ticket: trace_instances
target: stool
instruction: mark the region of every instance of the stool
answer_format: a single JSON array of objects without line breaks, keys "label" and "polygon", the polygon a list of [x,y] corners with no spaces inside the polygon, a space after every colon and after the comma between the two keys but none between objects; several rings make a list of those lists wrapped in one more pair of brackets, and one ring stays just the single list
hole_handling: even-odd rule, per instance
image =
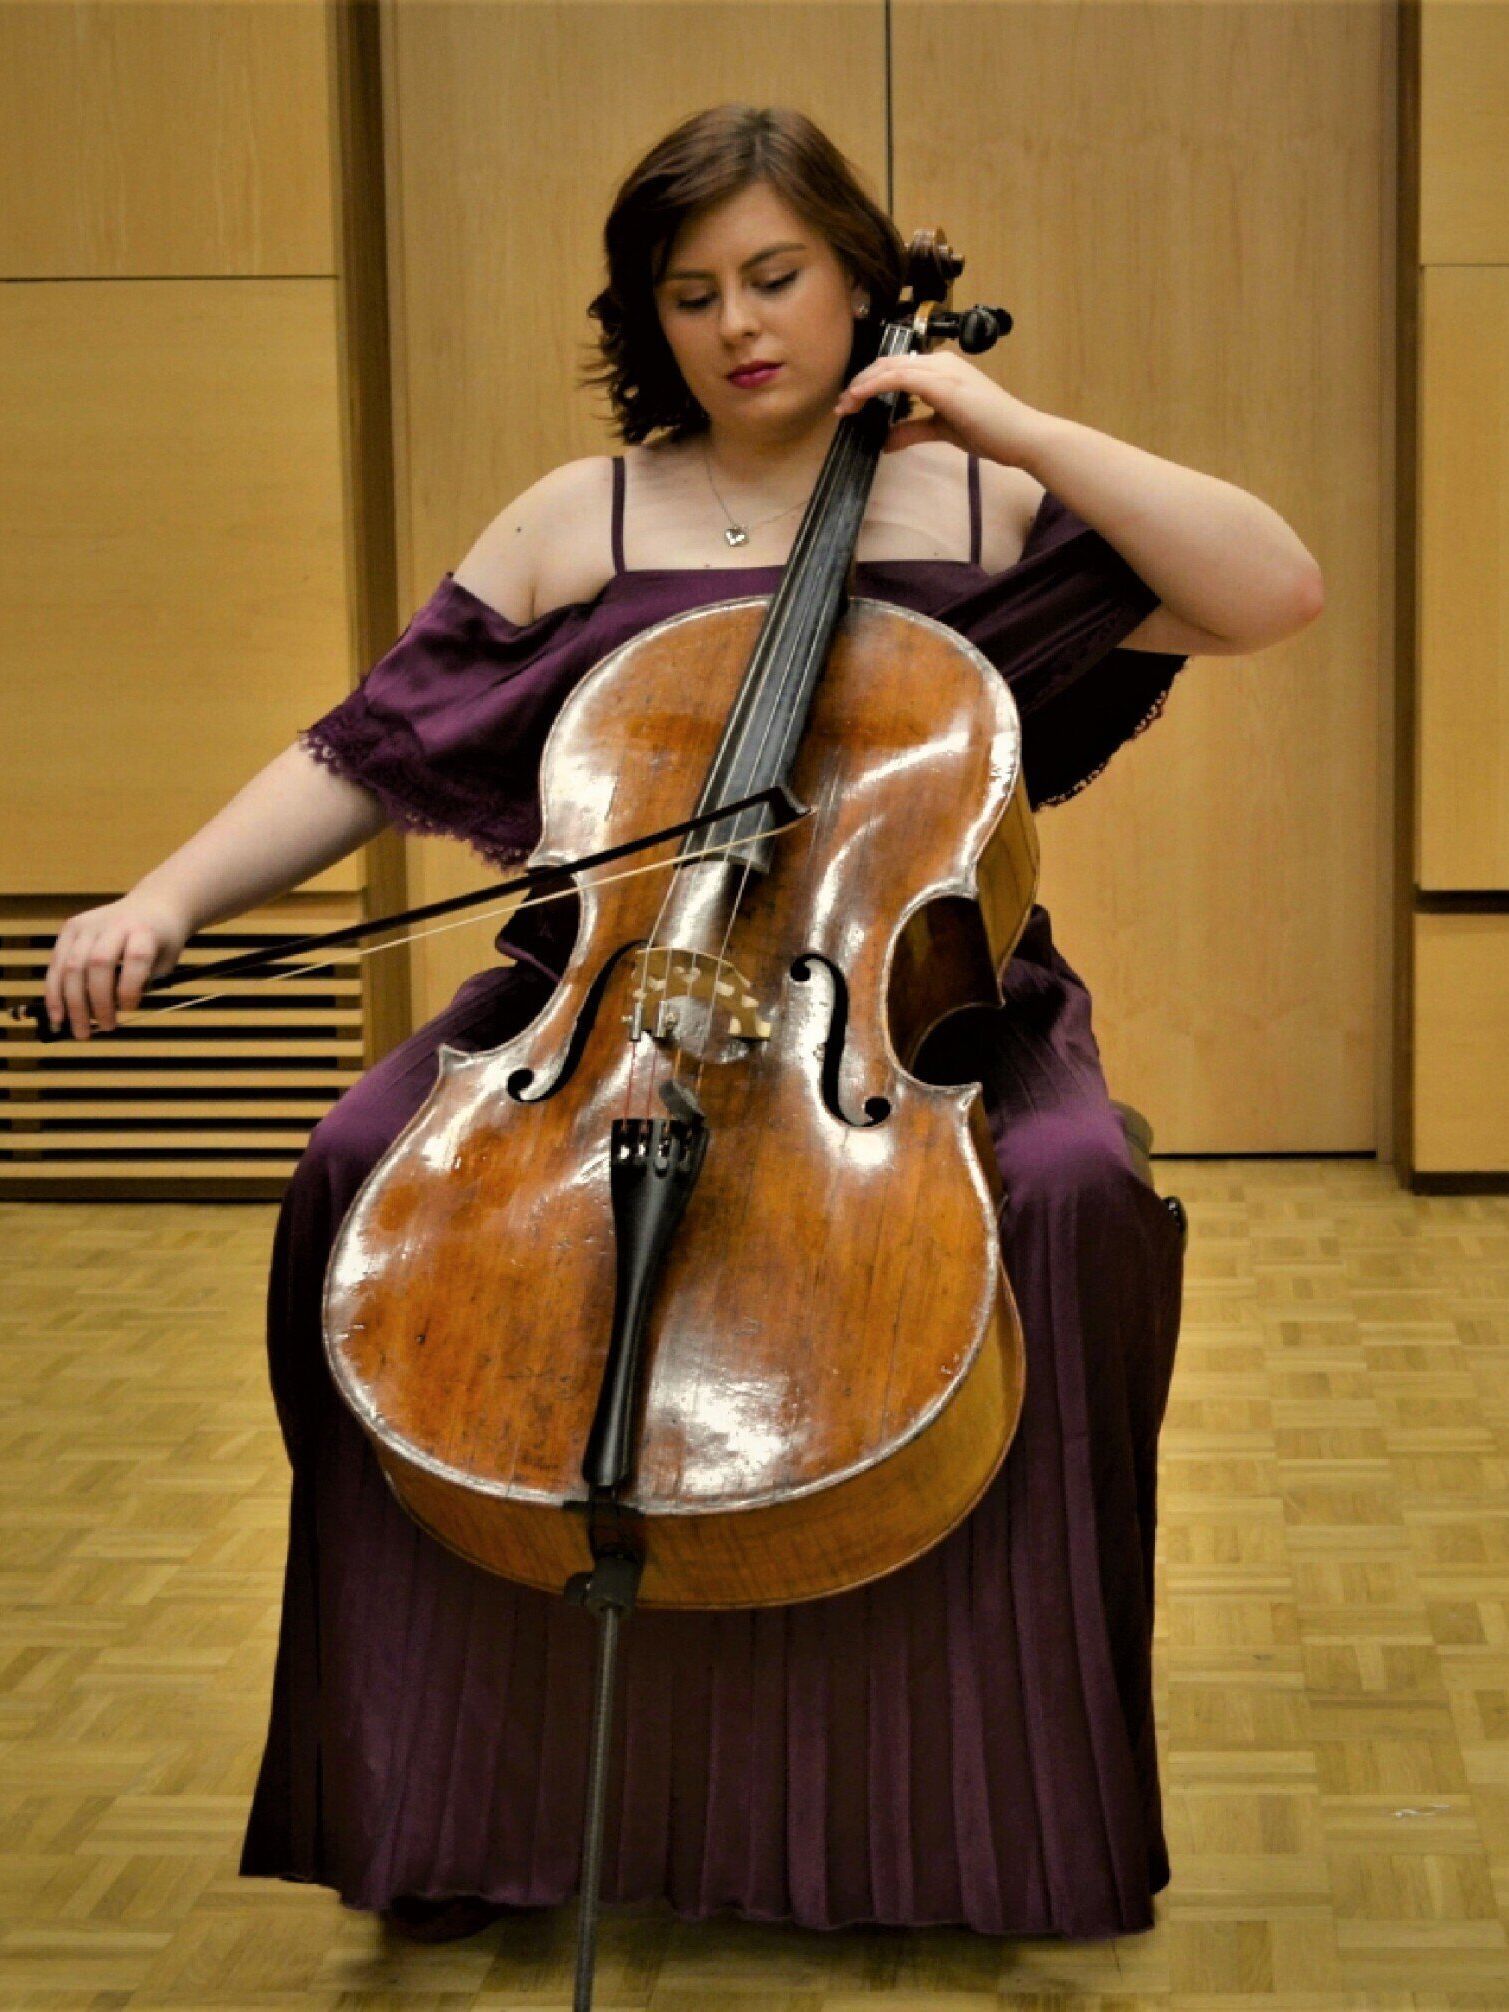
[{"label": "stool", "polygon": [[[1135,1169],[1148,1186],[1156,1191],[1151,1162],[1152,1128],[1146,1117],[1130,1105],[1113,1099],[1112,1106],[1123,1129]],[[1182,1249],[1187,1248],[1188,1234],[1187,1214],[1179,1197],[1170,1195],[1161,1197],[1179,1225]]]}]

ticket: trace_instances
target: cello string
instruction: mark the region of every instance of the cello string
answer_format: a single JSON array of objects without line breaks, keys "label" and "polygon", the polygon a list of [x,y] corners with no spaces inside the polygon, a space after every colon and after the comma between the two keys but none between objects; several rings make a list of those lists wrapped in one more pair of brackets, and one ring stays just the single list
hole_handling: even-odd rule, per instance
[{"label": "cello string", "polygon": [[[645,977],[639,999],[642,1007],[649,987],[649,961],[653,952],[660,947],[659,939],[673,891],[673,882],[667,881],[652,928],[641,953],[641,969]],[[820,471],[807,507],[808,513],[812,511],[814,497],[821,493],[825,499],[839,479],[838,455]],[[759,744],[754,753],[756,759],[765,752],[790,671],[774,689],[774,703],[763,724]],[[771,633],[771,649],[776,649],[784,641],[786,632],[796,619],[797,609],[794,600],[778,612],[775,626]],[[654,1039],[652,1035],[650,1075],[645,1090],[646,1105],[643,1115],[647,1120],[653,1115],[654,1099]],[[728,843],[729,848],[747,843],[740,829],[741,813],[735,820],[733,837]],[[676,1081],[679,1065],[680,1043],[675,1043],[673,1049],[672,1082]],[[667,954],[664,991],[669,992],[672,951]],[[713,975],[713,1001],[717,998],[716,985],[722,966],[721,953]],[[740,899],[746,882],[749,862],[746,854],[744,874],[741,878]],[[735,747],[733,759],[748,758],[747,751]],[[854,443],[857,436],[852,428],[846,437],[848,444]],[[626,1098],[629,1115],[633,1112],[632,1095]],[[787,559],[787,574],[795,555],[794,551]],[[728,927],[724,927],[724,947],[728,939]],[[687,954],[695,958],[701,954],[694,950]],[[631,1067],[630,1082],[632,1087],[634,1072]]]},{"label": "cello string", "polygon": [[[722,970],[727,946],[736,915],[743,900],[752,863],[746,855],[738,888],[729,906],[728,915],[714,970],[713,1005],[716,1005],[718,973]],[[700,1097],[703,1075],[706,1064],[706,1041],[698,1058],[698,1064],[694,1082],[694,1093]]]},{"label": "cello string", "polygon": [[[863,454],[856,414],[840,423],[838,448],[830,465],[826,465],[814,490],[814,496],[826,485],[826,492],[837,486]],[[772,707],[765,721],[758,746],[752,751],[756,759],[766,752],[771,733],[778,722],[779,709],[777,705]],[[772,649],[784,639],[784,630],[795,622],[800,611],[794,601],[784,612],[773,635]],[[776,701],[785,697],[796,665],[788,666],[780,684],[775,689]],[[745,817],[758,812],[759,806],[735,814],[735,832]],[[787,571],[796,557],[794,550],[787,560]],[[885,394],[894,404],[896,394]],[[906,352],[882,352],[886,354],[898,354]],[[760,836],[756,831],[751,838]]]},{"label": "cello string", "polygon": [[[713,972],[713,1003],[716,1003],[718,978],[724,970],[727,946],[746,893],[753,861],[746,852],[738,887],[729,905],[727,917]],[[782,709],[781,704],[790,683],[799,673],[794,660],[786,669],[777,688],[759,747],[755,751],[755,762],[763,755]],[[707,1044],[705,1040],[694,1080],[694,1094],[700,1095],[707,1056]],[[852,449],[848,456],[851,462],[858,451],[856,432],[851,432],[835,461],[839,460],[847,449]],[[758,1018],[757,1008],[744,1008],[741,995],[741,1014],[748,1009],[753,1024]],[[757,832],[751,840],[752,845],[758,837]],[[838,480],[837,470],[833,479]]]},{"label": "cello string", "polygon": [[[726,922],[713,968],[711,1008],[716,1008],[718,982],[728,968],[726,958],[727,947],[746,894],[753,861],[747,852],[737,888],[729,904]],[[783,716],[783,703],[793,683],[799,678],[801,668],[793,658],[777,684],[758,745],[748,757],[757,766]],[[830,489],[846,476],[864,453],[857,428],[852,428],[834,458]],[[699,1095],[706,1066],[708,1042],[704,1039],[694,1080],[694,1093]],[[796,622],[799,611],[795,601],[787,612],[787,624]],[[758,1007],[746,1009],[741,1003],[740,1012],[749,1011],[753,1022],[758,1020]],[[679,1049],[671,1080],[678,1080]],[[740,812],[735,819],[736,832],[746,813]],[[755,831],[748,842],[753,845],[761,835]]]},{"label": "cello string", "polygon": [[[858,429],[850,427],[831,463],[826,464],[812,495],[831,493],[860,452]],[[710,1006],[716,1007],[718,981],[724,970],[726,947],[746,889],[752,862],[746,853],[738,888],[730,904],[721,944],[713,966]],[[798,672],[794,662],[787,666],[775,688],[752,758],[756,761],[765,753],[781,714],[781,702]],[[675,883],[667,881],[649,938],[642,953],[647,990],[649,956],[656,947]],[[769,648],[776,651],[801,611],[795,598],[779,612]],[[652,1037],[650,1070],[645,1092],[645,1120],[654,1115],[654,1046]],[[745,840],[739,829],[746,812],[736,813],[734,837],[727,846],[754,844],[762,834],[756,831]],[[682,1043],[673,1040],[670,1082],[678,1082]],[[633,1114],[632,1090],[636,1071],[632,1064],[625,1098],[626,1114]],[[669,996],[672,951],[667,952],[664,994]],[[705,1043],[695,1082],[699,1087],[705,1065]],[[733,758],[749,760],[750,751],[736,747]],[[693,949],[686,954],[699,961],[702,953]],[[795,554],[787,560],[788,573]],[[810,496],[807,509],[814,507]],[[697,967],[694,961],[694,988]]]},{"label": "cello string", "polygon": [[[793,660],[786,668],[776,688],[759,743],[753,752],[755,764],[765,754],[772,734],[781,720],[783,700],[801,668]],[[731,902],[713,972],[713,996],[715,1004],[717,980],[724,970],[727,945],[744,898],[753,862],[746,853],[738,887]],[[851,426],[840,442],[827,486],[830,491],[846,476],[863,451],[857,426]],[[693,1088],[699,1092],[706,1063],[706,1045],[704,1041]],[[786,613],[787,627],[796,621],[798,611],[795,602]],[[747,813],[736,813],[735,832]],[[748,843],[754,844],[761,834],[752,833]]]}]

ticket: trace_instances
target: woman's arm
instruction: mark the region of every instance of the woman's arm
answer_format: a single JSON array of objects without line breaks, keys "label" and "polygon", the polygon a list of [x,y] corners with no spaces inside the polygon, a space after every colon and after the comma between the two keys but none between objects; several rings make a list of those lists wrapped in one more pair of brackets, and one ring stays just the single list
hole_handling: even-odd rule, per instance
[{"label": "woman's arm", "polygon": [[1163,601],[1126,639],[1122,646],[1194,654],[1237,654],[1262,650],[1307,626],[1324,610],[1324,585],[1320,567],[1290,525],[1270,505],[1234,484],[1171,461],[1078,422],[1040,412],[1034,415],[1032,443],[1018,465],[1104,536]]},{"label": "woman's arm", "polygon": [[66,1012],[74,1036],[88,1039],[90,1016],[104,1029],[115,1026],[118,1011],[135,1009],[146,978],[171,972],[189,935],[210,923],[236,915],[299,884],[374,836],[389,820],[373,793],[331,772],[296,742],[277,756],[192,837],[119,900],[70,917],[57,938],[44,984],[50,1024],[59,1028]]},{"label": "woman's arm", "polygon": [[1164,603],[1122,645],[1196,655],[1214,643],[1229,654],[1262,649],[1308,625],[1324,610],[1322,569],[1294,531],[1272,507],[1232,483],[1176,463],[1085,425],[1031,408],[959,354],[940,351],[878,359],[856,372],[834,406],[840,415],[855,411],[871,396],[898,391],[927,402],[933,413],[892,424],[884,448],[891,452],[928,438],[946,439],[983,459],[1026,471],[1109,543]]},{"label": "woman's arm", "polygon": [[190,933],[250,908],[301,883],[376,835],[389,819],[374,793],[332,772],[296,742],[273,759],[180,848],[140,880],[133,892],[150,892],[174,901],[188,917]]}]

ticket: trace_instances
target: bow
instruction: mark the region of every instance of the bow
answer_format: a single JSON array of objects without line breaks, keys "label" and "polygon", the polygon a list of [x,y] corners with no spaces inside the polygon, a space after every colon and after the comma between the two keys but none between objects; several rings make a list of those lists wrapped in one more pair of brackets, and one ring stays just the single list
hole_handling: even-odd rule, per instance
[{"label": "bow", "polygon": [[[322,933],[283,939],[258,951],[234,955],[188,971],[178,970],[145,981],[142,995],[214,979],[254,975],[280,977],[311,969],[307,964],[284,964],[289,957],[355,943],[379,932],[429,920],[523,891],[525,897],[514,910],[574,892],[574,877],[585,869],[604,865],[764,804],[786,820],[773,830],[785,830],[812,812],[779,784],[647,834],[568,861],[529,868],[513,878],[462,894]],[[42,997],[10,1007],[8,1017],[14,1022],[33,1021],[36,1038],[46,1042],[72,1038],[69,1024],[52,1029]],[[719,855],[748,840],[747,836],[660,864],[681,865]]]}]

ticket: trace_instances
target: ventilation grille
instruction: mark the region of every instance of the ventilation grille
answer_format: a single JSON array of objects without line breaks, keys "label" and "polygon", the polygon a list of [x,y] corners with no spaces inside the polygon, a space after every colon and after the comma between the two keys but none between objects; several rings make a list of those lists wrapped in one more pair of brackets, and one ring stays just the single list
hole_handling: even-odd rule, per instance
[{"label": "ventilation grille", "polygon": [[[0,1049],[0,1194],[122,1193],[275,1194],[287,1180],[316,1122],[363,1070],[365,1043],[360,954],[353,945],[325,953],[326,968],[309,977],[241,981],[246,988],[176,1012],[159,1011],[193,989],[147,995],[134,1021],[86,1040],[42,1041],[8,1017],[10,1006],[39,996],[58,931],[73,908],[0,915],[0,1006],[5,1039]],[[355,900],[343,905],[296,903],[281,911],[258,911],[199,933],[180,959],[180,972],[300,934],[333,930],[359,918]]]}]

